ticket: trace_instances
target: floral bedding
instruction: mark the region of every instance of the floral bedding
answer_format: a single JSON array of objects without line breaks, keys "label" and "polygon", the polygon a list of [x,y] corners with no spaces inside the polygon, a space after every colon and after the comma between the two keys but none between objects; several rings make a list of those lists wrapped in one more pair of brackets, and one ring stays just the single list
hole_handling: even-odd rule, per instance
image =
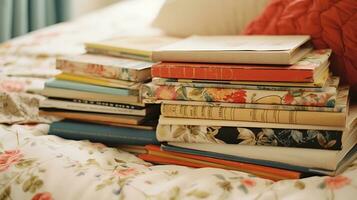
[{"label": "floral bedding", "polygon": [[82,43],[89,40],[98,40],[110,37],[114,35],[151,34],[160,34],[160,31],[150,28],[149,25],[163,1],[143,0],[134,0],[122,2],[106,9],[73,21],[53,26],[27,35],[0,45],[0,96],[1,100],[0,109],[0,183],[0,199],[29,199],[40,200],[63,199],[354,199],[357,192],[357,161],[342,174],[336,177],[313,177],[297,180],[289,180],[274,182],[241,172],[210,168],[195,169],[186,167],[170,165],[160,165],[154,166],[120,149],[107,147],[102,144],[80,141],[67,140],[54,136],[47,135],[49,127],[48,123],[56,119],[38,117],[38,101],[43,97],[25,92],[33,92],[42,88],[44,79],[52,76],[59,72],[53,67],[56,56],[80,53],[84,51]]}]

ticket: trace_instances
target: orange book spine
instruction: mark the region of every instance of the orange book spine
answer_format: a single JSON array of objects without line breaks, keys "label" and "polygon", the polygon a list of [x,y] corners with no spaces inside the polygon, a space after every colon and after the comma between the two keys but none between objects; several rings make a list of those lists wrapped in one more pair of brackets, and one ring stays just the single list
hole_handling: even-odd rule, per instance
[{"label": "orange book spine", "polygon": [[223,165],[233,167],[240,170],[252,173],[257,172],[258,172],[257,175],[261,174],[260,173],[272,175],[269,177],[264,177],[267,178],[278,177],[282,177],[286,179],[294,179],[299,178],[301,177],[301,173],[299,172],[281,169],[252,164],[238,162],[219,159],[209,157],[194,155],[175,152],[171,152],[160,150],[162,149],[158,146],[154,145],[146,145],[146,150],[151,151],[162,152],[168,155],[170,155],[187,158],[195,160],[199,160]]},{"label": "orange book spine", "polygon": [[239,65],[217,64],[208,64],[186,63],[176,63],[162,62],[152,66],[151,71],[152,77],[170,78],[187,79],[217,80],[244,81],[260,81],[283,82],[313,82],[313,70],[291,69],[285,66],[283,67],[258,66],[250,65]]}]

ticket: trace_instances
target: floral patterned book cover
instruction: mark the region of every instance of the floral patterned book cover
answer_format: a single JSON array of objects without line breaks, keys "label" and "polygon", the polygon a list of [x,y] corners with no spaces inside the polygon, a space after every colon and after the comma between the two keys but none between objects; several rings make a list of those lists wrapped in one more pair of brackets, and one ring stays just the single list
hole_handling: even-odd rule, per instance
[{"label": "floral patterned book cover", "polygon": [[62,70],[62,72],[76,75],[100,77],[104,78],[113,79],[141,82],[151,79],[151,74],[150,69],[153,63],[151,62],[141,61],[129,59],[100,55],[90,54],[81,54],[83,55],[70,56],[57,59],[56,64],[56,68]]},{"label": "floral patterned book cover", "polygon": [[310,92],[302,90],[300,91],[281,91],[259,90],[240,89],[220,88],[208,88],[184,86],[164,86],[156,85],[152,83],[143,84],[142,93],[143,99],[149,99],[150,101],[163,100],[177,100],[188,101],[211,102],[241,103],[258,104],[294,105],[328,107],[334,107],[336,99],[336,90],[321,92]]},{"label": "floral patterned book cover", "polygon": [[296,87],[276,86],[266,85],[240,84],[236,84],[229,82],[212,82],[203,80],[199,82],[194,80],[187,80],[187,82],[179,82],[178,79],[172,79],[158,78],[156,77],[151,80],[155,85],[178,86],[200,87],[207,88],[218,88],[241,89],[263,90],[280,91],[287,91],[285,90],[294,91],[302,91],[300,90],[318,92],[331,91],[336,90],[339,85],[340,78],[336,76],[333,76],[328,79],[323,87]]},{"label": "floral patterned book cover", "polygon": [[241,145],[247,145],[274,146],[287,147],[308,148],[332,150],[340,150],[342,147],[342,131],[338,130],[322,130],[300,129],[261,128],[231,127],[196,125],[181,125],[159,124],[157,128],[156,135],[157,139],[162,142],[175,142],[198,143],[236,144]]}]

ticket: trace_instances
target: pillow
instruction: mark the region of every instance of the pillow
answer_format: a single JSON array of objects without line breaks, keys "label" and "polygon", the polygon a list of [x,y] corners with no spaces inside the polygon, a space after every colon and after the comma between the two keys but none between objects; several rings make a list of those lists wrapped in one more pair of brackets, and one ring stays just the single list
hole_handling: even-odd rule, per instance
[{"label": "pillow", "polygon": [[161,9],[158,15],[152,25],[163,30],[166,34],[174,36],[183,37],[189,36],[194,34],[199,35],[230,35],[239,34],[248,23],[262,11],[269,0],[192,0],[167,0]]},{"label": "pillow", "polygon": [[330,69],[337,75],[341,77],[343,83],[347,83],[352,86],[351,93],[356,100],[357,94],[357,0],[319,0],[314,1],[308,0],[273,0],[261,15],[247,26],[244,32],[246,34],[266,34],[270,35],[275,34],[281,35],[288,34],[306,34],[311,35],[315,48],[319,49],[326,48],[331,48],[334,53]]}]

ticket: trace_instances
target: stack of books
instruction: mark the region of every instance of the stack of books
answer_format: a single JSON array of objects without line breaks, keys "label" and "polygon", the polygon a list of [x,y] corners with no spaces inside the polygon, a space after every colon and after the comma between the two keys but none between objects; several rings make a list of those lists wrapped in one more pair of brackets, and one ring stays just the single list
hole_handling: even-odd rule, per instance
[{"label": "stack of books", "polygon": [[328,49],[322,50],[313,50],[309,36],[194,36],[164,47],[153,53],[154,60],[161,62],[152,66],[152,82],[144,84],[142,92],[144,102],[161,104],[161,114],[156,132],[157,139],[161,142],[165,142],[161,147],[149,145],[147,149],[148,153],[139,155],[145,160],[165,164],[180,164],[195,167],[217,167],[244,171],[275,180],[301,177],[314,174],[336,175],[355,157],[357,136],[356,119],[356,108],[350,111],[348,121],[348,87],[339,86],[339,77],[331,76],[329,70],[329,58],[332,52]]},{"label": "stack of books", "polygon": [[87,53],[85,54],[58,58],[55,67],[63,72],[45,83],[45,89],[40,93],[49,98],[40,102],[40,114],[45,115],[50,115],[65,118],[65,120],[53,123],[50,127],[49,134],[52,134],[71,139],[87,139],[98,142],[102,142],[114,144],[156,144],[158,143],[155,137],[155,130],[159,114],[159,107],[156,105],[147,105],[142,102],[140,93],[142,85],[151,80],[151,67],[154,63],[151,60],[151,51],[158,46],[167,44],[175,39],[172,38],[160,37],[122,37],[111,39],[107,41],[91,43],[86,44]]}]

